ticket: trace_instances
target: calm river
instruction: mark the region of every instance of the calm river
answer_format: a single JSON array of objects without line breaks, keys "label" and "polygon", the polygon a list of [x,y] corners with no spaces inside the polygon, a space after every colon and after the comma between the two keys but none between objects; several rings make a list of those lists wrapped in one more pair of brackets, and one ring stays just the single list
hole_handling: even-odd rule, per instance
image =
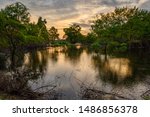
[{"label": "calm river", "polygon": [[[42,74],[37,78],[28,82],[28,84],[34,91],[40,87],[40,91],[46,91],[55,88],[55,92],[57,92],[57,99],[82,99],[85,87],[91,89],[95,89],[106,93],[115,94],[124,97],[128,99],[142,99],[142,94],[149,90],[150,90],[150,55],[143,53],[137,53],[117,55],[105,55],[101,53],[96,53],[87,49],[79,47],[70,48],[60,47],[51,47],[44,50],[34,51],[24,54],[21,58],[23,62],[18,63],[22,69],[30,69],[34,71],[38,71]],[[48,95],[46,99],[51,99]]]}]

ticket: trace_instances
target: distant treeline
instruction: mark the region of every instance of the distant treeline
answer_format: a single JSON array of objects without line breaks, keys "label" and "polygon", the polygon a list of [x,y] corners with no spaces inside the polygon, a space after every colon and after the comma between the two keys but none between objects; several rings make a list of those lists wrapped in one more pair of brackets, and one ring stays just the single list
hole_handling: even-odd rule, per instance
[{"label": "distant treeline", "polygon": [[65,44],[66,45],[70,44],[81,43],[84,45],[89,45],[93,49],[97,49],[97,50],[101,49],[115,51],[125,51],[129,50],[133,48],[150,48],[150,11],[140,9],[135,7],[131,8],[126,7],[120,8],[116,8],[113,12],[107,13],[99,13],[93,21],[91,25],[91,32],[86,35],[86,36],[81,33],[81,28],[78,24],[73,24],[69,27],[64,29],[65,34],[64,37],[66,40],[62,42],[59,38],[58,30],[54,27],[47,29],[46,25],[47,21],[40,16],[37,23],[31,23],[30,20],[31,15],[30,14],[27,7],[21,3],[17,2],[6,7],[0,11],[0,48],[7,48],[14,49],[20,46],[21,47],[25,46],[30,47],[35,46],[39,46],[43,45],[44,46],[52,44],[61,45]]}]

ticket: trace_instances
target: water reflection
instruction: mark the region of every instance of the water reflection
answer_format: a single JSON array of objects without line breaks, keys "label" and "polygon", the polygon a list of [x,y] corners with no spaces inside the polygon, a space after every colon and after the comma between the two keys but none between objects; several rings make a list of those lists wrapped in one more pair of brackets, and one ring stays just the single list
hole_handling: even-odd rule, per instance
[{"label": "water reflection", "polygon": [[80,61],[80,57],[82,52],[83,52],[83,48],[80,46],[71,46],[73,47],[69,47],[66,52],[65,54],[65,58],[70,61],[71,61],[71,63],[75,65],[76,64]]},{"label": "water reflection", "polygon": [[[150,87],[148,83],[150,74],[150,64],[148,60],[150,58],[147,54],[147,58],[143,58],[143,56],[136,55],[130,54],[132,55],[116,55],[110,56],[112,55],[106,55],[99,53],[92,52],[85,48],[81,47],[69,47],[71,48],[63,47],[57,47],[53,48],[51,47],[44,50],[33,51],[23,54],[15,60],[19,61],[18,63],[16,62],[17,67],[20,67],[28,69],[28,72],[37,72],[41,73],[40,78],[38,77],[32,81],[27,84],[32,88],[30,89],[35,89],[41,86],[46,86],[50,83],[57,83],[57,92],[63,95],[58,99],[81,99],[81,97],[78,93],[80,92],[81,88],[81,84],[87,84],[90,86],[97,88],[102,91],[111,93],[112,92],[119,94],[132,99],[141,99],[140,95],[150,89]],[[43,91],[49,90],[46,87]]]},{"label": "water reflection", "polygon": [[[104,55],[100,53],[89,52],[88,50],[81,47],[74,47],[66,48],[59,47],[55,48],[50,48],[46,50],[41,51],[37,51],[34,53],[28,53],[28,61],[30,62],[26,62],[26,65],[31,67],[33,69],[40,69],[40,71],[44,71],[43,82],[45,86],[47,82],[52,81],[57,77],[61,77],[58,79],[61,85],[60,86],[58,92],[63,92],[64,96],[60,98],[63,99],[80,99],[80,98],[77,93],[80,89],[80,85],[79,85],[78,81],[89,84],[98,88],[106,92],[112,92],[110,91],[119,92],[123,96],[125,91],[129,96],[134,93],[136,94],[137,95],[132,97],[136,98],[140,98],[140,94],[135,93],[137,89],[138,90],[138,88],[140,93],[145,91],[146,90],[150,88],[143,85],[147,86],[145,84],[141,84],[144,80],[146,76],[143,76],[145,74],[142,74],[143,79],[142,77],[141,79],[141,73],[139,69],[137,67],[139,63],[135,65],[135,60],[139,61],[138,57],[133,59],[129,57],[123,56],[118,56],[120,57],[114,56]],[[140,68],[146,67],[145,70],[147,70],[147,65],[142,66],[143,62],[142,61],[142,65],[140,62]],[[137,88],[137,87],[139,84],[141,85]],[[143,89],[141,90],[142,87],[144,87]],[[34,88],[36,87],[35,85]]]},{"label": "water reflection", "polygon": [[25,54],[24,59],[24,65],[23,63],[24,67],[25,67],[29,69],[32,69],[33,71],[37,71],[43,74],[46,72],[48,63],[49,56],[49,52],[47,50],[43,50],[41,51],[32,51],[29,53]]},{"label": "water reflection", "polygon": [[130,60],[126,58],[114,58],[106,55],[96,54],[95,56],[94,54],[92,58],[94,67],[99,71],[98,77],[100,77],[103,81],[108,82],[110,81],[111,83],[116,84],[122,82],[128,78],[132,76],[132,67],[130,65]]},{"label": "water reflection", "polygon": [[5,56],[4,55],[0,55],[0,70],[5,70],[6,68]]},{"label": "water reflection", "polygon": [[113,72],[115,75],[116,73],[120,80],[121,79],[126,79],[124,78],[128,77],[132,75],[132,70],[130,66],[129,65],[130,61],[128,59],[124,58],[118,58],[120,59],[116,58],[111,58],[113,59],[109,59],[106,63],[104,67],[109,70]]}]

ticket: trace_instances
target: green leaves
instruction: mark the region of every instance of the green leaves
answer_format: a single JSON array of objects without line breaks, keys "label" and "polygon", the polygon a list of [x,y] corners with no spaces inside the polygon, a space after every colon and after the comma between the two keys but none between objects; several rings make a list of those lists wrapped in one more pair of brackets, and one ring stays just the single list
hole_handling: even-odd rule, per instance
[{"label": "green leaves", "polygon": [[50,40],[54,40],[59,38],[58,30],[54,27],[51,27],[49,30],[49,36]]},{"label": "green leaves", "polygon": [[47,23],[46,19],[42,19],[42,17],[39,17],[37,24],[37,25],[39,29],[38,34],[38,38],[41,37],[42,37],[46,40],[50,39],[49,38],[49,35],[46,27],[46,23]]},{"label": "green leaves", "polygon": [[86,37],[85,43],[88,44],[93,44],[97,39],[98,38],[96,34],[92,32],[90,33],[88,33]]},{"label": "green leaves", "polygon": [[2,46],[4,44],[12,50],[14,50],[19,47],[25,46],[29,46],[47,44],[49,37],[49,35],[46,26],[46,19],[43,20],[42,17],[39,17],[37,24],[29,22],[30,18],[30,14],[27,9],[26,6],[19,2],[18,2],[8,6],[4,9],[0,11],[0,36],[1,34],[0,41],[0,46]]},{"label": "green leaves", "polygon": [[[122,43],[126,43],[130,45],[133,43],[137,42],[143,44],[143,41],[148,40],[150,39],[150,12],[148,11],[139,9],[135,7],[131,8],[124,7],[122,8],[117,8],[112,12],[104,14],[99,14],[99,15],[96,20],[93,21],[93,25],[91,26],[93,31],[93,32],[97,34],[99,39],[100,39],[101,44],[102,43],[106,42],[104,43],[111,45],[111,42],[117,41],[118,42],[121,44]],[[121,47],[125,50],[126,47]]]},{"label": "green leaves", "polygon": [[68,28],[66,28],[64,29],[65,35],[68,37],[66,38],[69,42],[75,44],[73,43],[81,42],[81,40],[83,37],[81,33],[81,27],[79,25],[75,24],[72,25]]},{"label": "green leaves", "polygon": [[3,10],[2,11],[3,13],[7,15],[7,17],[18,21],[25,24],[28,23],[29,23],[30,19],[30,12],[29,14],[28,10],[25,5],[24,6],[21,2],[17,2],[8,6]]}]

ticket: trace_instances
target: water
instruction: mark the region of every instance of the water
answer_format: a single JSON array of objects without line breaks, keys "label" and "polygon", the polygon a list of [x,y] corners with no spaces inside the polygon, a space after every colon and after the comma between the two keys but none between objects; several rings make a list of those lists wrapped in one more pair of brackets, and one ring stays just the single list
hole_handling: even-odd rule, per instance
[{"label": "water", "polygon": [[[128,99],[142,99],[142,94],[149,90],[150,90],[150,55],[143,53],[137,53],[117,55],[105,55],[101,53],[96,53],[85,48],[79,47],[68,48],[62,47],[57,47],[53,48],[51,47],[44,50],[33,51],[23,54],[21,58],[17,64],[20,69],[29,69],[40,72],[42,75],[39,77],[29,81],[28,84],[33,91],[40,87],[40,91],[44,92],[50,89],[55,86],[55,92],[60,95],[56,99],[83,99],[84,91],[85,87],[88,89],[94,89],[99,90],[106,93],[115,94],[124,97]],[[50,93],[45,99],[50,99]],[[50,87],[46,87],[50,85]]]}]

